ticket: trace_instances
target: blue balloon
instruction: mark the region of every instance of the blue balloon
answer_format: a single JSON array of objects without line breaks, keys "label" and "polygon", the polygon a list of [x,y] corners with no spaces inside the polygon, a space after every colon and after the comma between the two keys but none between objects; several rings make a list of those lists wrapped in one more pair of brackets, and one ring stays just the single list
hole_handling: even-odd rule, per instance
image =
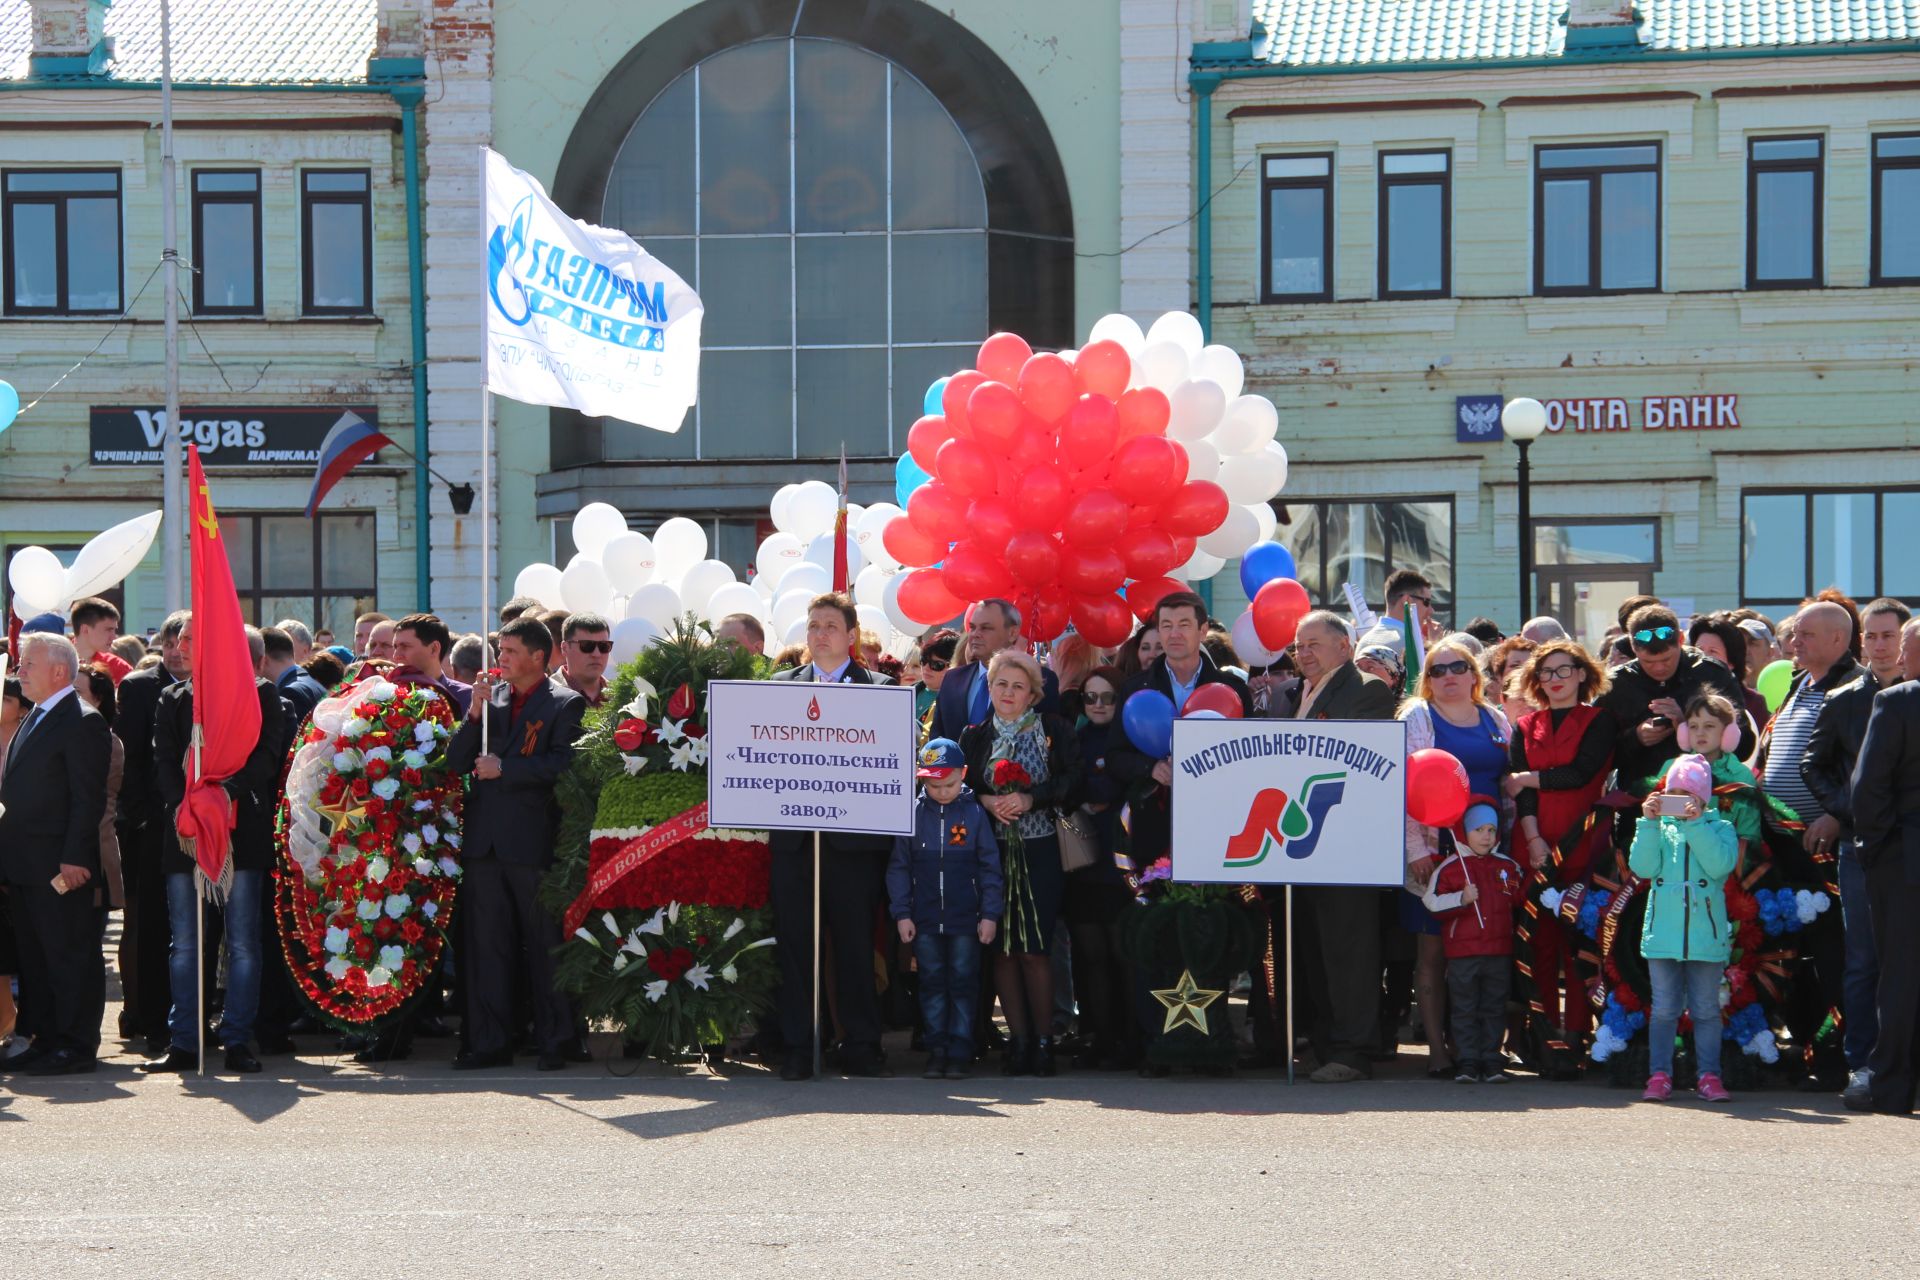
[{"label": "blue balloon", "polygon": [[1156,760],[1169,758],[1171,754],[1174,707],[1168,695],[1152,689],[1140,689],[1129,697],[1122,709],[1122,723],[1129,740],[1149,758]]},{"label": "blue balloon", "polygon": [[20,405],[18,393],[12,385],[4,381],[0,381],[0,433],[10,426],[17,416]]},{"label": "blue balloon", "polygon": [[909,452],[901,456],[896,465],[896,503],[904,509],[912,492],[931,480],[931,476],[922,469],[912,457]]},{"label": "blue balloon", "polygon": [[1239,575],[1245,596],[1250,600],[1257,595],[1260,588],[1269,582],[1279,579],[1292,579],[1297,577],[1296,565],[1293,557],[1286,547],[1276,542],[1265,542],[1253,546],[1243,554],[1239,567]]},{"label": "blue balloon", "polygon": [[931,383],[923,399],[923,415],[938,415],[943,413],[942,395],[949,380],[947,377],[942,377]]}]

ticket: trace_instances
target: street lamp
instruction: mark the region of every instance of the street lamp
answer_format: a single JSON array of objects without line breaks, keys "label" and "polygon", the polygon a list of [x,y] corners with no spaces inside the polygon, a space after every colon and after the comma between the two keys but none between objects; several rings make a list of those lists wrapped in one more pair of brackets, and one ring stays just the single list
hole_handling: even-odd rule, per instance
[{"label": "street lamp", "polygon": [[1519,452],[1517,483],[1519,542],[1520,624],[1531,616],[1531,591],[1533,572],[1533,545],[1530,524],[1530,498],[1529,447],[1547,428],[1547,413],[1543,405],[1531,398],[1519,398],[1507,402],[1502,412],[1501,419],[1504,434],[1517,445]]}]

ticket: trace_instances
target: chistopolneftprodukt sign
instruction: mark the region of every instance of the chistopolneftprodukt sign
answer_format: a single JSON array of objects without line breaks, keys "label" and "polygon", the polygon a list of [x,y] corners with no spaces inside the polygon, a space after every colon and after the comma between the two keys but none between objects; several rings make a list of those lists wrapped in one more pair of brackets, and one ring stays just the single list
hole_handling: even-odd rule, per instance
[{"label": "chistopolneftprodukt sign", "polygon": [[917,726],[911,687],[771,681],[716,681],[709,683],[709,825],[734,829],[786,829],[905,835],[912,834]]}]

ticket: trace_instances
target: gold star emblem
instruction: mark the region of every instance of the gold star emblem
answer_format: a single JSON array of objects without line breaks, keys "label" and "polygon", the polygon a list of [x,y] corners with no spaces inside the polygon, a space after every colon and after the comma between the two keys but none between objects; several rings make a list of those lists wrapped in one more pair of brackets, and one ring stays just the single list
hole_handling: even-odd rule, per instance
[{"label": "gold star emblem", "polygon": [[1223,995],[1225,991],[1200,988],[1195,982],[1189,969],[1184,971],[1174,988],[1152,990],[1151,995],[1168,1009],[1162,1032],[1167,1035],[1183,1025],[1190,1026],[1204,1036],[1209,1034],[1206,1012],[1207,1007]]},{"label": "gold star emblem", "polygon": [[364,801],[357,800],[348,792],[343,792],[340,797],[330,804],[316,801],[313,806],[315,813],[328,821],[326,834],[329,838],[346,827],[348,823],[364,815],[366,808]]}]

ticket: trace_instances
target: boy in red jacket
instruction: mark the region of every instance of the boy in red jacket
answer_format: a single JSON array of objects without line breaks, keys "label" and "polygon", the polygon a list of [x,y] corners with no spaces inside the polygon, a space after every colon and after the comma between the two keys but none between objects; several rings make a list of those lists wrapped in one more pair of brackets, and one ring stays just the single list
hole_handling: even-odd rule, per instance
[{"label": "boy in red jacket", "polygon": [[1425,905],[1442,922],[1453,1035],[1461,1083],[1507,1083],[1513,1078],[1504,1070],[1499,1048],[1503,1037],[1513,943],[1513,912],[1525,882],[1518,864],[1498,850],[1498,812],[1492,803],[1476,796],[1456,829],[1464,843],[1436,867],[1424,894]]}]

